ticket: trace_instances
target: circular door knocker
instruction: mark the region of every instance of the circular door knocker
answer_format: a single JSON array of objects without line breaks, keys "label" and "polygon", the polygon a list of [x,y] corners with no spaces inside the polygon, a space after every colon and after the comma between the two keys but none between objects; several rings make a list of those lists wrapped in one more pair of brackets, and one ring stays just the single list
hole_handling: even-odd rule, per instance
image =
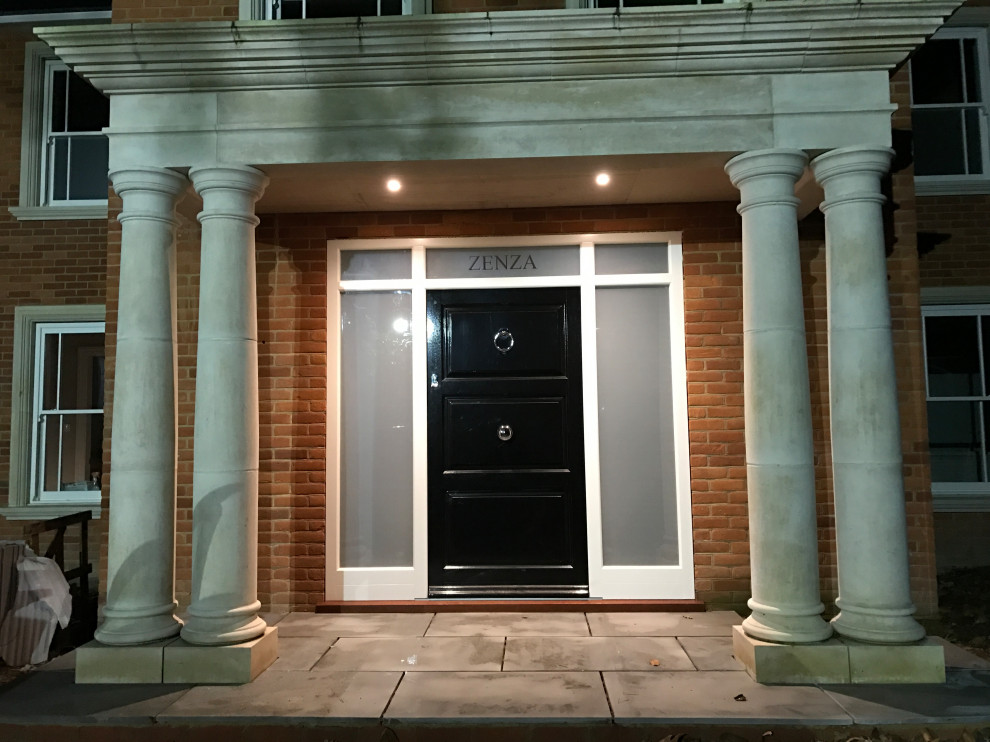
[{"label": "circular door knocker", "polygon": [[511,332],[505,328],[501,328],[494,336],[493,342],[496,349],[502,354],[508,353],[514,347],[514,338]]},{"label": "circular door knocker", "polygon": [[513,431],[510,425],[500,425],[497,432],[498,439],[504,442],[512,439],[513,435]]}]

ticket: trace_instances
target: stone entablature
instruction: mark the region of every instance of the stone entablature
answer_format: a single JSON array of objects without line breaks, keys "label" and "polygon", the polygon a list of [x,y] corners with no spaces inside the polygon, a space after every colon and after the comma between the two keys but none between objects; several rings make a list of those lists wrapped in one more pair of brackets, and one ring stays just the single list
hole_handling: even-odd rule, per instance
[{"label": "stone entablature", "polygon": [[822,150],[868,142],[889,145],[889,71],[940,25],[957,1],[838,2],[779,0],[752,4],[630,10],[619,15],[601,10],[393,17],[351,20],[123,25],[39,29],[39,34],[67,63],[111,96],[111,170],[135,164],[185,168],[205,161],[238,162],[250,151],[255,164],[470,159],[744,151],[772,147]]}]

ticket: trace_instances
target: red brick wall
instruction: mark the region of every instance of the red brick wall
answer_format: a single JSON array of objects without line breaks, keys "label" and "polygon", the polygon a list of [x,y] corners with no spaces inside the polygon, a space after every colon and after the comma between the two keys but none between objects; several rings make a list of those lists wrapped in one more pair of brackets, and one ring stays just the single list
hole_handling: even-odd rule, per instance
[{"label": "red brick wall", "polygon": [[131,23],[146,22],[238,20],[239,6],[238,0],[112,0],[112,23]]},{"label": "red brick wall", "polygon": [[[10,431],[13,360],[14,311],[16,306],[37,305],[104,304],[105,288],[105,253],[106,225],[104,221],[18,221],[9,213],[9,207],[18,205],[19,193],[24,45],[29,39],[25,31],[10,27],[0,27],[0,180],[0,506],[8,503],[8,476],[10,464]],[[0,515],[0,539],[20,539],[24,522],[6,520]],[[91,531],[95,550],[101,527],[98,522]]]},{"label": "red brick wall", "polygon": [[[990,195],[919,196],[916,203],[918,231],[935,238],[936,244],[923,244],[925,253],[920,256],[920,285],[929,288],[990,286]],[[990,554],[985,545],[986,535],[990,530],[990,513],[942,513],[934,514],[936,554],[939,572],[954,567],[990,564]],[[990,2],[971,2],[966,5],[990,5]],[[909,126],[909,119],[905,118],[905,126]],[[906,78],[902,75],[906,89]]]},{"label": "red brick wall", "polygon": [[[261,435],[259,597],[268,609],[309,609],[324,596],[326,489],[324,474],[326,418],[326,243],[332,239],[428,236],[483,236],[630,231],[683,231],[686,350],[696,591],[710,605],[741,607],[750,595],[742,386],[742,312],[739,223],[732,204],[693,204],[436,212],[264,215],[257,232]],[[823,599],[835,599],[834,537],[828,436],[824,250],[815,223],[804,229],[802,252],[815,438]],[[198,226],[186,219],[179,233],[179,454],[176,589],[181,603],[187,604],[191,563],[191,492],[197,291]],[[923,615],[934,610],[934,582],[924,445],[917,455],[918,440],[917,375],[901,373],[901,388],[910,535],[913,550],[912,577],[915,599]],[[910,301],[914,248],[906,242],[891,255],[891,284],[899,370],[916,367],[917,303]],[[115,325],[118,227],[111,229],[110,286],[108,293],[108,329]],[[108,375],[112,376],[112,341],[108,345]],[[899,216],[899,231],[908,222]]]},{"label": "red brick wall", "polygon": [[951,196],[926,196],[918,198],[918,231],[941,235],[946,238],[924,255],[920,259],[922,284],[927,287],[980,286],[990,285],[990,223],[987,217],[990,212],[990,195],[955,195]]}]

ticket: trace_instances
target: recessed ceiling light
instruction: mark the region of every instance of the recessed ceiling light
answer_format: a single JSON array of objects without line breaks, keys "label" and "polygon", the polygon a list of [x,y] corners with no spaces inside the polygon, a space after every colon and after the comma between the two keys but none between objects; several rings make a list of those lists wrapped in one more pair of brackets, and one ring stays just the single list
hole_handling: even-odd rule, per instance
[{"label": "recessed ceiling light", "polygon": [[392,178],[387,181],[386,186],[389,191],[394,193],[399,191],[402,187],[401,183],[398,179]]},{"label": "recessed ceiling light", "polygon": [[595,180],[596,184],[600,186],[607,186],[610,182],[610,178],[609,174],[605,172],[602,172],[596,175]]}]

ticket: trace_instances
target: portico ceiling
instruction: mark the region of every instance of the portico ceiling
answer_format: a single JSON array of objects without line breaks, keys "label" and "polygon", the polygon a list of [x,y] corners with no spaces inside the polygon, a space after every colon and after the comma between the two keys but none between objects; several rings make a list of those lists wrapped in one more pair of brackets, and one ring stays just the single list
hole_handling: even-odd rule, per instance
[{"label": "portico ceiling", "polygon": [[[507,208],[511,207],[664,203],[737,200],[739,195],[722,169],[731,154],[707,153],[692,155],[666,155],[439,161],[412,161],[397,163],[328,163],[297,165],[259,165],[272,179],[258,207],[261,213],[290,212]],[[389,178],[398,178],[403,187],[393,194],[385,186]],[[595,175],[605,172],[611,177],[607,186],[596,185]],[[808,193],[811,209],[816,205],[816,193]]]}]

